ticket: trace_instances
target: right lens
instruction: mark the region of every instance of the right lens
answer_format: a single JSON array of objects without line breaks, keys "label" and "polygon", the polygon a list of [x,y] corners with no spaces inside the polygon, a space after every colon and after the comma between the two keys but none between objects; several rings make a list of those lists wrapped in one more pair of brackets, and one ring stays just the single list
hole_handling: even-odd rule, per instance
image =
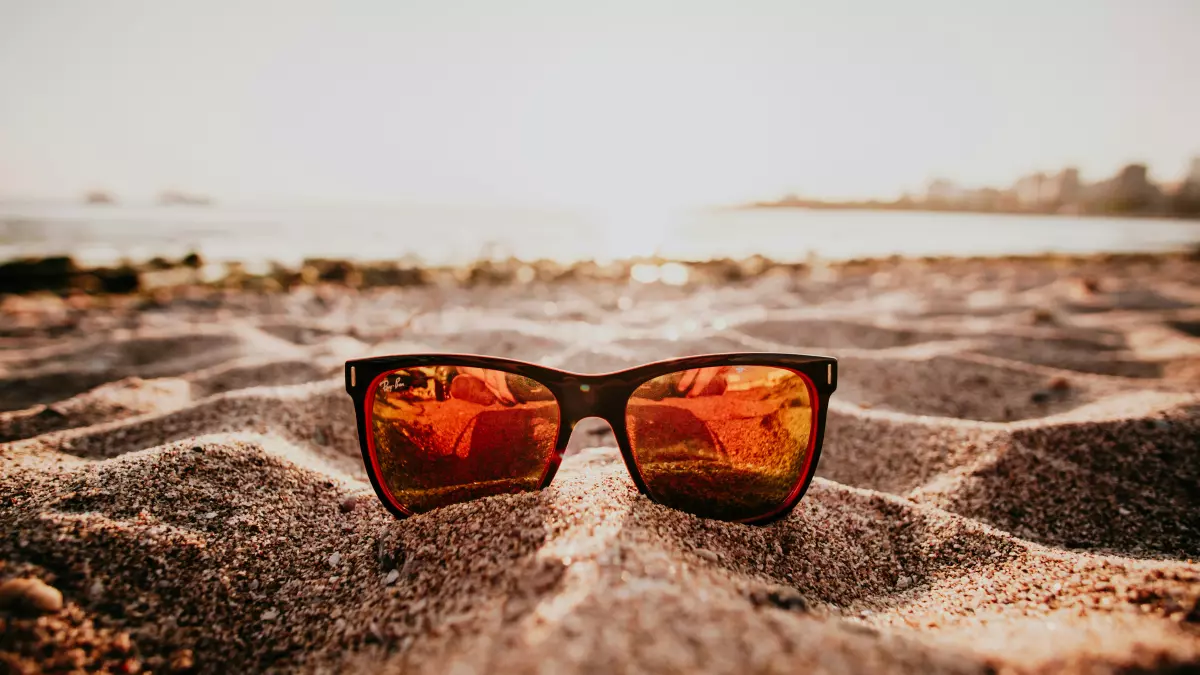
[{"label": "right lens", "polygon": [[672,373],[645,382],[633,393],[626,407],[626,425],[637,469],[651,496],[660,503],[702,516],[730,520],[753,520],[774,514],[794,497],[807,475],[812,459],[812,435],[816,426],[813,388],[807,377],[791,369],[759,366],[733,366],[691,369]]},{"label": "right lens", "polygon": [[444,505],[497,494],[537,490],[553,460],[560,421],[559,407],[551,391],[536,381],[504,371],[468,367],[430,366],[393,370],[375,379],[368,394],[370,447],[380,479],[400,507],[416,514]]}]

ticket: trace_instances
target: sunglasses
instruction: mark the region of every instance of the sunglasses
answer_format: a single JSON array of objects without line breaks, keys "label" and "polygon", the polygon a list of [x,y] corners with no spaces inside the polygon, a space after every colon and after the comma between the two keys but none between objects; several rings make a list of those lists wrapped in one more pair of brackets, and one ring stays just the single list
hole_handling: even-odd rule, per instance
[{"label": "sunglasses", "polygon": [[441,354],[387,356],[347,361],[345,372],[347,391],[354,400],[361,448],[369,478],[380,500],[399,518],[451,504],[494,495],[535,491],[551,484],[573,428],[582,418],[599,417],[611,424],[627,468],[639,491],[657,503],[704,517],[761,524],[787,515],[800,500],[816,472],[829,398],[836,388],[837,361],[832,357],[757,353],[732,353],[678,358],[600,375],[579,374],[503,358]]}]

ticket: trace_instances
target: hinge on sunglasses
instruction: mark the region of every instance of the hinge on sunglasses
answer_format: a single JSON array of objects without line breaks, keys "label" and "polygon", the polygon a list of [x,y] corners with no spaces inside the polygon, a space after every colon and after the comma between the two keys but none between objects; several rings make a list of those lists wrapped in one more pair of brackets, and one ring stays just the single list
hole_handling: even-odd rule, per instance
[{"label": "hinge on sunglasses", "polygon": [[827,384],[832,385],[833,369],[831,364],[827,364]]},{"label": "hinge on sunglasses", "polygon": [[350,383],[352,387],[356,387],[356,370],[354,366],[351,366],[350,371]]}]

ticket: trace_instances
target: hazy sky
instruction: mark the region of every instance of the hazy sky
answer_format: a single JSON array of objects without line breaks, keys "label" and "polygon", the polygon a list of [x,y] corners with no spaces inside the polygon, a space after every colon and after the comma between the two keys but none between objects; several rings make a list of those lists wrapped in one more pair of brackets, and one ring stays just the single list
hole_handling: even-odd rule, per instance
[{"label": "hazy sky", "polygon": [[837,197],[892,196],[942,174],[970,184],[1007,184],[1020,173],[1072,164],[1097,178],[1132,160],[1147,162],[1157,178],[1177,178],[1200,145],[1200,1],[1179,0],[991,2],[892,0],[873,2],[588,0],[379,2],[132,2],[0,0],[0,196],[74,197],[96,186],[136,200],[171,187],[212,194],[222,201],[461,201],[583,205],[633,209],[665,204],[717,203],[789,192]]}]

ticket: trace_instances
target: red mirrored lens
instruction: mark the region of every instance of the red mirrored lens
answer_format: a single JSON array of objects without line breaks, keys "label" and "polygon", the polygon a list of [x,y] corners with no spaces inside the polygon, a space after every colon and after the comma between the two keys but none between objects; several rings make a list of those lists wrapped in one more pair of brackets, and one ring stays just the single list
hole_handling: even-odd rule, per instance
[{"label": "red mirrored lens", "polygon": [[626,423],[636,466],[651,496],[660,503],[699,515],[729,520],[750,520],[772,515],[794,498],[810,467],[816,409],[811,382],[804,375],[788,369],[758,366],[728,366],[693,369],[667,374],[644,383],[633,393],[626,409]]},{"label": "red mirrored lens", "polygon": [[559,407],[551,391],[534,380],[503,371],[464,367],[437,366],[400,369],[386,373],[373,381],[367,401],[371,455],[380,479],[398,506],[409,512],[422,512],[444,505],[492,495],[537,490],[553,460],[560,421]]}]

